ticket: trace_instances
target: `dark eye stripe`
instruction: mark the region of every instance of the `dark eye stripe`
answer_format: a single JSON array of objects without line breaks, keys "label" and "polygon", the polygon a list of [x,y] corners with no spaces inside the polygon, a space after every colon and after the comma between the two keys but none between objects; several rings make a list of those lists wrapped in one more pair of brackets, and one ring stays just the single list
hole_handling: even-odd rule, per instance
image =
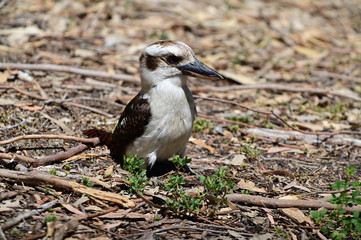
[{"label": "dark eye stripe", "polygon": [[176,56],[172,54],[170,55],[169,55],[165,57],[165,61],[170,65],[176,65],[182,61],[183,59],[180,57]]}]

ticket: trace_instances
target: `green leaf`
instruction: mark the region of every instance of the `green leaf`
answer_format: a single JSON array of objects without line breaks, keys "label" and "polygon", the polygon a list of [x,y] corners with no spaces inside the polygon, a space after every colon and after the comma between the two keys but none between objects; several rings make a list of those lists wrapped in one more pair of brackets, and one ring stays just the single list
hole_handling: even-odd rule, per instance
[{"label": "green leaf", "polygon": [[356,204],[361,205],[361,198],[359,197],[357,198],[355,198],[354,201]]},{"label": "green leaf", "polygon": [[359,196],[360,192],[357,190],[352,193],[352,198],[355,198]]},{"label": "green leaf", "polygon": [[311,216],[316,219],[320,218],[320,214],[316,211],[311,211]]}]

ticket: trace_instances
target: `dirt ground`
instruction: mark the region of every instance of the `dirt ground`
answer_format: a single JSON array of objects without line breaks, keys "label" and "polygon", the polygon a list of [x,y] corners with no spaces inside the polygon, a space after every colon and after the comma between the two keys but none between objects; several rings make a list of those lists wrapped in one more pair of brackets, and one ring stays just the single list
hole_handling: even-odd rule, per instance
[{"label": "dirt ground", "polygon": [[[282,0],[278,1],[255,0],[147,1],[133,0],[119,1],[21,0],[1,0],[0,6],[0,239],[245,239],[325,239],[333,237],[321,231],[321,226],[310,215],[311,210],[318,210],[325,205],[308,206],[304,202],[329,199],[335,191],[330,185],[346,178],[345,169],[353,165],[356,171],[349,181],[361,183],[361,2],[356,0],[344,1],[329,0],[311,1]],[[207,199],[200,211],[190,216],[180,216],[164,209],[168,194],[161,185],[169,176],[165,175],[152,179],[145,189],[144,199],[131,194],[125,179],[129,174],[112,160],[105,146],[88,147],[73,156],[66,156],[55,162],[36,164],[30,162],[83,146],[77,139],[24,139],[8,143],[4,141],[18,136],[39,134],[44,135],[62,135],[86,138],[81,131],[94,127],[109,131],[113,130],[124,107],[140,89],[138,67],[139,52],[146,46],[161,39],[179,40],[188,44],[199,59],[225,76],[224,80],[206,80],[190,78],[188,84],[196,100],[198,115],[195,129],[187,149],[187,156],[192,158],[191,167],[198,175],[211,176],[220,167],[227,168],[236,187],[228,205],[221,205],[211,217],[205,214],[212,206]],[[185,189],[190,194],[201,190],[203,185],[196,176],[185,175]],[[264,198],[246,201],[247,196]],[[30,217],[22,215],[37,209]],[[44,205],[53,201],[58,201],[50,206]],[[295,200],[306,200],[296,204]]]}]

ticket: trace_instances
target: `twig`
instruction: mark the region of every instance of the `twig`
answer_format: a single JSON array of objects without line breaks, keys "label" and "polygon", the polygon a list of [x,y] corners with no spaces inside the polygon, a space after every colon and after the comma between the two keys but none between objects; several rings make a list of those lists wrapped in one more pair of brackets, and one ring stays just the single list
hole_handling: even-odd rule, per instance
[{"label": "twig", "polygon": [[51,121],[61,128],[67,136],[68,135],[72,135],[74,133],[71,129],[66,126],[66,124],[61,121],[56,119],[41,111],[38,112],[42,115],[47,119]]},{"label": "twig", "polygon": [[[204,223],[199,222],[195,223],[198,225],[202,225],[202,226],[210,228],[209,227],[217,228],[221,229],[234,230],[234,227],[231,227],[227,225],[226,226],[222,225],[217,225],[213,223],[211,224]],[[253,234],[243,233],[239,233],[244,236],[249,236],[249,237],[253,236]],[[191,224],[192,224],[192,222],[188,223]]]},{"label": "twig", "polygon": [[[4,85],[0,85],[0,89],[12,89],[24,95],[26,95],[32,98],[44,101],[49,99],[42,97],[36,94],[31,93],[16,86]],[[1,62],[0,64],[1,66]]]},{"label": "twig", "polygon": [[106,233],[110,235],[112,235],[112,239],[119,239],[128,240],[128,238],[126,238],[122,236],[121,236],[118,234],[105,229],[94,225],[95,224],[87,224],[91,227],[97,229]]},{"label": "twig", "polygon": [[[28,170],[28,168],[21,164],[16,161],[11,161],[17,159],[10,158],[6,158],[2,156],[2,153],[0,153],[0,164],[4,166],[6,168],[13,170],[17,170],[24,171]],[[36,161],[35,158],[34,161]],[[9,159],[11,160],[6,160]],[[5,154],[7,154],[6,152]]]},{"label": "twig", "polygon": [[99,109],[94,108],[89,106],[74,102],[68,102],[60,100],[49,100],[45,102],[48,103],[56,103],[61,105],[70,106],[76,107],[88,110],[105,116],[108,118],[112,118],[113,116],[113,115]]},{"label": "twig", "polygon": [[225,123],[229,123],[242,126],[244,127],[253,128],[254,126],[241,122],[239,122],[232,120],[222,118],[214,116],[211,116],[203,114],[197,114],[197,117],[210,119],[220,122]]},{"label": "twig", "polygon": [[100,141],[99,138],[82,138],[70,136],[54,135],[26,135],[24,136],[20,136],[7,140],[0,142],[0,145],[8,144],[19,140],[26,139],[43,139],[41,138],[50,139],[58,139],[71,140],[86,143],[84,144],[80,144],[75,147],[73,147],[68,150],[64,152],[60,152],[55,154],[38,159],[33,158],[12,153],[0,153],[0,158],[16,160],[22,162],[28,163],[35,167],[52,163],[64,160],[69,158],[83,151],[89,147],[87,144],[91,144],[94,146],[98,145]]},{"label": "twig", "polygon": [[28,118],[28,117],[24,119],[21,121],[21,122],[11,126],[7,126],[0,128],[0,131],[3,131],[18,127],[18,126],[22,126],[23,125],[27,122]]},{"label": "twig", "polygon": [[0,141],[0,145],[3,145],[11,143],[17,141],[25,139],[60,139],[73,141],[80,142],[86,144],[91,144],[94,146],[96,146],[97,145],[99,140],[96,138],[84,138],[71,136],[61,135],[22,135],[24,136],[20,136],[9,139],[8,140]]},{"label": "twig", "polygon": [[273,112],[266,111],[250,108],[246,106],[239,103],[233,101],[215,98],[203,97],[195,95],[194,94],[194,98],[196,98],[204,100],[220,102],[237,106],[249,110],[253,112],[264,114],[269,116],[272,115],[282,122],[283,124],[292,129],[296,131],[304,134],[321,135],[330,135],[328,136],[343,134],[350,134],[361,135],[361,132],[353,131],[345,131],[325,132],[311,132],[298,129],[289,124],[281,117],[277,114]]},{"label": "twig", "polygon": [[69,158],[89,148],[89,146],[84,144],[79,144],[78,146],[70,148],[70,149],[64,152],[60,152],[53,155],[47,156],[42,158],[38,160],[34,163],[32,163],[32,166],[36,167],[49,164],[52,163],[61,161]]},{"label": "twig", "polygon": [[107,100],[98,98],[88,97],[80,97],[76,98],[69,98],[61,101],[66,102],[70,101],[85,100],[94,101],[107,103],[108,104],[113,105],[117,107],[122,108],[126,105],[122,104],[121,104]]},{"label": "twig", "polygon": [[[246,133],[255,136],[260,136],[269,138],[274,139],[288,139],[292,137],[297,139],[301,139],[306,142],[313,144],[318,144],[323,141],[330,143],[344,145],[352,145],[361,147],[361,140],[359,139],[351,138],[340,135],[325,133],[327,134],[321,133],[303,133],[300,131],[289,131],[272,129],[262,128],[251,128],[242,130]],[[287,147],[303,149],[299,147],[295,146],[284,144],[277,144]],[[361,134],[360,132],[355,134]]]},{"label": "twig", "polygon": [[305,88],[293,86],[289,86],[274,84],[256,84],[254,85],[235,85],[216,87],[210,86],[206,86],[194,88],[191,89],[194,91],[205,91],[224,92],[236,90],[248,90],[252,89],[261,90],[268,90],[281,91],[286,92],[284,91],[295,92],[300,92],[321,95],[328,95],[337,96],[344,99],[348,99],[356,101],[361,102],[361,97],[346,95],[336,91],[318,88]]},{"label": "twig", "polygon": [[81,194],[88,194],[92,196],[97,198],[115,203],[120,205],[126,208],[131,208],[135,206],[135,203],[128,198],[118,194],[104,191],[88,187],[84,185],[59,177],[54,176],[48,173],[36,170],[22,171],[15,171],[4,169],[0,169],[0,177],[24,182],[38,186],[41,185],[51,185],[57,188],[64,189],[75,192]]},{"label": "twig", "polygon": [[0,236],[2,240],[7,240],[7,239],[3,231],[1,225],[0,228]]},{"label": "twig", "polygon": [[299,228],[308,229],[321,229],[321,226],[316,227],[312,226],[296,225],[292,225],[280,223],[277,223],[277,225],[279,225],[284,226],[288,228],[292,228],[301,229]]},{"label": "twig", "polygon": [[7,159],[15,160],[17,161],[26,163],[31,164],[36,163],[37,160],[33,158],[25,156],[20,155],[13,153],[0,153],[0,158]]},{"label": "twig", "polygon": [[[52,155],[37,159],[12,153],[0,153],[0,158],[16,160],[22,162],[30,164],[35,167],[46,165],[52,163],[61,161],[69,158],[89,148],[89,146],[84,144],[79,144],[78,146],[70,148],[70,149],[64,152],[60,152]],[[98,141],[99,143],[99,140],[97,137]]]},{"label": "twig", "polygon": [[4,7],[8,2],[8,0],[3,0],[0,4],[0,9]]},{"label": "twig", "polygon": [[[89,110],[90,111],[103,115],[109,118],[113,117],[113,115],[107,113],[101,110],[91,107],[81,104],[73,102],[64,101],[55,99],[51,99],[42,97],[36,94],[31,93],[16,86],[2,85],[1,87],[0,85],[0,89],[12,89],[22,94],[38,100],[45,101],[47,101],[44,103],[55,103],[61,105],[68,106],[72,106]],[[0,64],[1,66],[1,62]]]},{"label": "twig", "polygon": [[[312,208],[313,209],[317,209],[322,207],[328,209],[333,210],[337,208],[337,205],[327,202],[319,200],[293,200],[277,199],[269,198],[258,196],[243,194],[228,194],[226,198],[232,202],[242,203],[259,206],[273,208],[288,208],[292,207],[306,209]],[[352,207],[344,207],[343,209],[351,213],[355,211],[361,212],[361,206],[354,206]]]},{"label": "twig", "polygon": [[[198,231],[205,231],[215,233],[224,234],[228,234],[228,232],[224,231],[215,230],[209,229],[200,228],[196,227],[184,226],[178,225],[174,225],[176,226],[167,227],[155,230],[150,233],[151,235],[166,231],[177,229],[182,229]],[[236,232],[238,233],[242,235],[242,233]]]},{"label": "twig", "polygon": [[141,194],[137,191],[135,191],[136,195],[140,198],[147,204],[152,207],[164,210],[168,209],[168,207],[165,207],[161,206],[158,204],[152,202],[146,198]]},{"label": "twig", "polygon": [[24,219],[25,219],[34,215],[42,212],[52,207],[57,203],[58,199],[56,199],[52,201],[39,206],[39,208],[28,212],[22,213],[17,216],[16,217],[11,219],[1,226],[1,228],[5,230],[17,224]]},{"label": "twig", "polygon": [[139,83],[139,78],[134,76],[123,74],[114,74],[102,71],[91,70],[87,69],[68,66],[64,65],[46,64],[33,64],[11,63],[0,63],[0,69],[15,69],[28,70],[47,71],[51,71],[66,72],[86,76],[104,78],[108,78],[112,79],[125,81],[135,83]]},{"label": "twig", "polygon": [[35,240],[40,239],[46,236],[47,234],[47,232],[42,232],[42,233],[27,235],[28,236],[21,239],[22,240]]},{"label": "twig", "polygon": [[337,79],[348,81],[359,83],[361,83],[361,78],[353,76],[344,75],[336,73],[334,73],[323,71],[312,71],[311,74],[314,75],[323,77],[327,77]]},{"label": "twig", "polygon": [[75,217],[74,221],[75,220],[83,220],[92,218],[107,214],[108,213],[115,211],[116,211],[120,208],[116,207],[112,207],[112,208],[107,209],[103,211],[98,212],[90,214],[88,214],[84,216]]}]

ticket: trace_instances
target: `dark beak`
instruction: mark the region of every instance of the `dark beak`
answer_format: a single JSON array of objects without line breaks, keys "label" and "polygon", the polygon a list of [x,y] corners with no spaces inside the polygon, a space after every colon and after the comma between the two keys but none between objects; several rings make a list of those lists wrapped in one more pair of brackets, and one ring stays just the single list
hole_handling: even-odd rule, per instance
[{"label": "dark beak", "polygon": [[176,66],[184,75],[188,75],[196,77],[204,78],[209,79],[223,79],[224,77],[220,74],[218,73],[214,70],[207,66],[203,63],[196,59],[196,61],[192,63],[184,65]]}]

